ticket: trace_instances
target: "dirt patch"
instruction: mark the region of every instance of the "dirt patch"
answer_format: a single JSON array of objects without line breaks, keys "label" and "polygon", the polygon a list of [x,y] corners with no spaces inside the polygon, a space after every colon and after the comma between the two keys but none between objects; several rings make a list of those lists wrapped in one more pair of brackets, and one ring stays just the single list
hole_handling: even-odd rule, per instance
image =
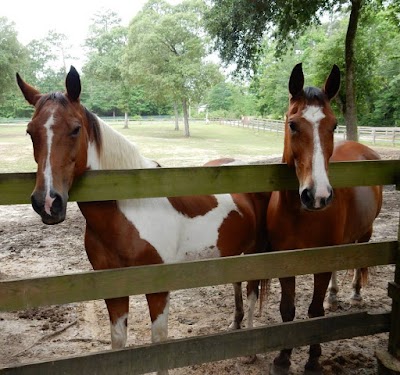
[{"label": "dirt patch", "polygon": [[[110,341],[108,315],[103,301],[88,302],[38,308],[18,312],[0,313],[0,367],[40,360],[45,360],[109,349]],[[84,220],[75,203],[68,207],[68,216],[65,222],[56,226],[44,226],[29,205],[0,206],[0,280],[34,277],[91,270],[83,245]],[[234,305],[232,287],[225,285],[172,292],[169,323],[169,338],[189,337],[225,331],[231,322]],[[375,350],[387,348],[387,333],[371,336],[322,344],[323,355],[321,360],[326,374],[376,374]],[[352,307],[348,300],[351,289],[351,272],[339,272],[340,297],[339,311],[356,311],[361,308],[367,308],[373,312],[390,311],[391,301],[387,296],[387,282],[393,280],[394,266],[383,266],[372,269],[369,284],[363,292],[364,300],[362,307]],[[267,374],[269,366],[276,353],[259,354],[254,364],[245,364],[241,358],[200,365],[181,369],[171,370],[171,374],[181,375],[185,374],[245,374],[252,375]],[[396,239],[399,216],[399,193],[391,186],[384,188],[384,203],[382,211],[375,224],[373,240],[378,241]],[[150,343],[150,321],[144,296],[131,297],[128,336],[128,346]],[[255,326],[280,322],[279,308],[280,288],[278,281],[273,280],[267,307],[255,316]],[[306,275],[297,278],[297,302],[296,319],[305,319],[312,292],[312,276]],[[309,348],[303,347],[294,349],[291,374],[302,374]],[[399,159],[400,151],[393,149],[378,149],[384,159]]]}]

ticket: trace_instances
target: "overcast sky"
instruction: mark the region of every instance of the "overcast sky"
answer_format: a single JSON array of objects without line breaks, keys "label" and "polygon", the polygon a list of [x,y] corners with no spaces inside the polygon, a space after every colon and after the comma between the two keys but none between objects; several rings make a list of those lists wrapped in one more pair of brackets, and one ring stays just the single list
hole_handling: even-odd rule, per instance
[{"label": "overcast sky", "polygon": [[[40,39],[46,36],[49,29],[66,35],[73,46],[72,53],[78,57],[83,53],[81,49],[88,32],[88,28],[95,13],[104,10],[110,9],[116,12],[122,20],[123,25],[127,26],[129,22],[148,0],[69,0],[66,2],[59,2],[52,0],[38,0],[34,1],[20,0],[2,0],[0,7],[0,16],[4,16],[15,23],[15,26],[18,33],[18,40],[25,45],[33,39]],[[74,64],[79,70],[83,61],[68,61],[68,64]],[[178,3],[180,0],[169,0],[170,3]]]}]

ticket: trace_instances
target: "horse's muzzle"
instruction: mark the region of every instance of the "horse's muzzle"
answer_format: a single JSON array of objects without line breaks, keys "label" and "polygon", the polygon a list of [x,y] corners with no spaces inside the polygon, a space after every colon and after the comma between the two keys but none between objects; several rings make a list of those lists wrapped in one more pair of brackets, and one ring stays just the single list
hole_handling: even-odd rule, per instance
[{"label": "horse's muzzle", "polygon": [[333,191],[330,187],[329,192],[330,193],[326,196],[322,197],[316,197],[314,192],[313,189],[304,188],[300,195],[300,199],[303,207],[308,210],[315,211],[321,210],[329,206],[331,203],[333,199]]},{"label": "horse's muzzle", "polygon": [[46,194],[35,192],[31,195],[31,201],[33,209],[40,215],[44,224],[52,225],[60,223],[64,221],[66,216],[66,209],[67,205],[68,197],[64,197],[60,194],[51,189],[50,195],[46,197]]}]

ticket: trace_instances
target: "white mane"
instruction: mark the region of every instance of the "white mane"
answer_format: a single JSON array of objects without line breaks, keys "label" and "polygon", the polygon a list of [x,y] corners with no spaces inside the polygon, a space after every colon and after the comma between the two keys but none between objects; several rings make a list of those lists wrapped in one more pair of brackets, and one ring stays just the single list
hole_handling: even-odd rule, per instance
[{"label": "white mane", "polygon": [[89,143],[88,150],[88,159],[87,164],[90,169],[94,170],[117,169],[129,169],[148,168],[157,167],[156,163],[142,156],[139,152],[136,146],[121,134],[116,131],[102,120],[96,116],[98,123],[101,136],[101,142],[100,153],[98,153],[95,142]]}]

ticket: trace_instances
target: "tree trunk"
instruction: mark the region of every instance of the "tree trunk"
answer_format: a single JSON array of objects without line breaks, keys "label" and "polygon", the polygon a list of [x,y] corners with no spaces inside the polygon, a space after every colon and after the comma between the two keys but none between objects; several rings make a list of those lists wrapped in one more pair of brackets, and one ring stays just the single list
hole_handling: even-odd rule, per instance
[{"label": "tree trunk", "polygon": [[129,128],[128,123],[129,125],[128,115],[127,111],[126,113],[125,111],[124,127],[124,129],[128,129]]},{"label": "tree trunk", "polygon": [[175,123],[175,130],[178,131],[179,131],[179,119],[178,106],[176,102],[174,102],[174,107]]},{"label": "tree trunk", "polygon": [[188,110],[188,106],[186,98],[183,98],[182,101],[183,112],[184,120],[184,133],[186,137],[190,137],[189,125]]},{"label": "tree trunk", "polygon": [[354,56],[354,45],[360,12],[364,0],[351,0],[352,5],[348,28],[347,30],[345,42],[345,63],[346,75],[345,79],[346,91],[346,99],[344,111],[344,115],[346,126],[348,140],[358,140],[357,119],[356,97],[355,88]]}]

